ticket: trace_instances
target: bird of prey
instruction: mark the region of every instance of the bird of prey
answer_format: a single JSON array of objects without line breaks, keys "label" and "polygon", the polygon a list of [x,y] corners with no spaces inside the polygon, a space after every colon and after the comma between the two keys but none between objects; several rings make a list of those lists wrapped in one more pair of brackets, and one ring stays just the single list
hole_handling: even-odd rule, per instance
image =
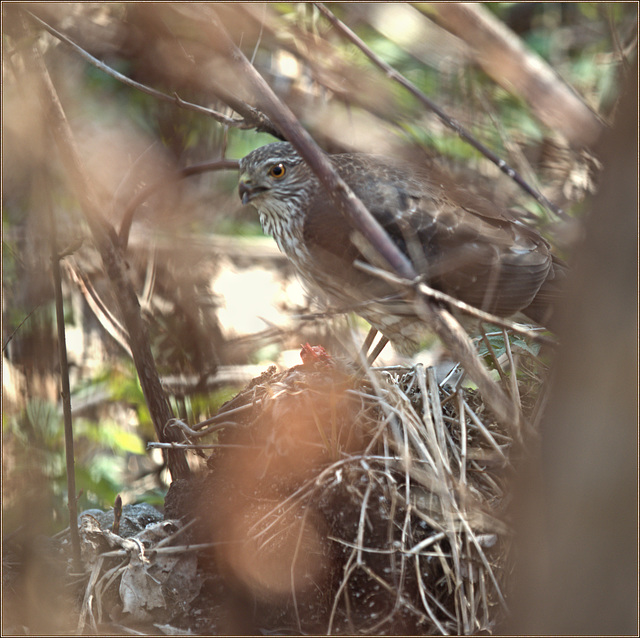
[{"label": "bird of prey", "polygon": [[[554,303],[560,293],[566,267],[552,253],[548,242],[536,231],[486,200],[463,196],[463,189],[446,185],[441,174],[387,157],[357,153],[327,155],[334,168],[354,192],[430,286],[480,309],[502,317],[521,312],[536,323],[544,325],[551,316]],[[356,261],[377,265],[375,253],[350,221],[336,209],[326,191],[307,164],[288,142],[276,142],[258,148],[240,160],[239,194],[244,204],[252,204],[257,208],[263,230],[273,236],[280,249],[290,260],[311,293],[343,309],[353,310],[394,343],[401,353],[414,352],[425,329],[413,303],[398,292],[396,287],[357,267]]]}]

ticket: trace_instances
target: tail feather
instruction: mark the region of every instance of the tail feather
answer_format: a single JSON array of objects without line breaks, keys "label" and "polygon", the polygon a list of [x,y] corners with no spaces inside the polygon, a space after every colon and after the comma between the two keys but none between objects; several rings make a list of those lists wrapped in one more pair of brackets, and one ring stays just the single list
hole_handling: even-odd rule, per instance
[{"label": "tail feather", "polygon": [[564,294],[566,286],[566,282],[569,271],[568,265],[562,260],[553,256],[552,266],[547,277],[529,306],[521,311],[535,322],[544,327],[553,327],[555,316],[555,309],[558,301]]}]

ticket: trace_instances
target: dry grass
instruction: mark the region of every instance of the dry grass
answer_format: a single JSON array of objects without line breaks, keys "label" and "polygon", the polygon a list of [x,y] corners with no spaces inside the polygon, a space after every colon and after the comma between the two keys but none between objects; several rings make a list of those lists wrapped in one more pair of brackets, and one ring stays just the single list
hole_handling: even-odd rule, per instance
[{"label": "dry grass", "polygon": [[[299,366],[279,374],[272,370],[259,377],[209,421],[193,429],[181,426],[189,434],[214,433],[218,441],[208,444],[185,443],[185,447],[217,448],[209,461],[215,487],[199,502],[199,516],[208,507],[214,513],[204,527],[215,545],[218,569],[278,613],[271,619],[302,632],[387,634],[391,633],[468,634],[493,630],[507,609],[504,592],[509,562],[510,530],[503,520],[514,441],[510,429],[493,421],[476,391],[445,381],[439,384],[432,368],[369,369],[364,375],[340,361]],[[540,381],[532,371],[523,377],[523,392],[531,410]],[[504,370],[506,386],[520,402],[520,392]],[[270,625],[269,613],[261,615],[261,627]],[[519,363],[508,347],[507,363]]]}]

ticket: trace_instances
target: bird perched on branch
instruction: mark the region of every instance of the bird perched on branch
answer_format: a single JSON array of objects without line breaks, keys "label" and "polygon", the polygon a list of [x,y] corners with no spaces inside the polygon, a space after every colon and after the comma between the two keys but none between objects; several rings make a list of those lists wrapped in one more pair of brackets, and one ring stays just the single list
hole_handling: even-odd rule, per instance
[{"label": "bird perched on branch", "polygon": [[[446,185],[442,176],[387,157],[355,153],[328,156],[334,168],[354,192],[430,286],[480,309],[502,317],[521,312],[535,322],[544,325],[551,315],[554,303],[560,293],[565,266],[552,255],[549,244],[535,231],[485,200],[467,198],[459,187]],[[356,311],[405,353],[414,351],[425,328],[412,302],[395,286],[358,267],[357,261],[380,266],[380,257],[351,222],[337,210],[328,194],[310,168],[289,143],[277,142],[258,148],[240,161],[239,194],[244,204],[250,203],[257,208],[264,231],[273,236],[282,252],[286,254],[312,293],[346,310]]]}]

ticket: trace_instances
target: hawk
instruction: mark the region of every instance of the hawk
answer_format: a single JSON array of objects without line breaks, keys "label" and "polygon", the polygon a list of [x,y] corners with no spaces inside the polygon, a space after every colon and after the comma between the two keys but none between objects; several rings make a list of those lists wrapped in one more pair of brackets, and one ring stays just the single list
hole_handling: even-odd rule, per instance
[{"label": "hawk", "polygon": [[[430,286],[482,310],[505,318],[520,312],[538,324],[546,325],[560,292],[565,267],[552,253],[548,242],[537,232],[508,213],[477,197],[465,196],[462,188],[446,184],[442,174],[383,156],[355,153],[327,155],[333,166]],[[263,230],[274,238],[281,251],[287,256],[312,294],[345,310],[353,310],[389,339],[403,354],[415,351],[425,328],[413,304],[389,283],[357,267],[356,261],[377,265],[376,254],[351,222],[336,209],[326,191],[307,164],[289,143],[277,142],[258,148],[240,160],[239,194],[243,203],[255,205]]]}]

